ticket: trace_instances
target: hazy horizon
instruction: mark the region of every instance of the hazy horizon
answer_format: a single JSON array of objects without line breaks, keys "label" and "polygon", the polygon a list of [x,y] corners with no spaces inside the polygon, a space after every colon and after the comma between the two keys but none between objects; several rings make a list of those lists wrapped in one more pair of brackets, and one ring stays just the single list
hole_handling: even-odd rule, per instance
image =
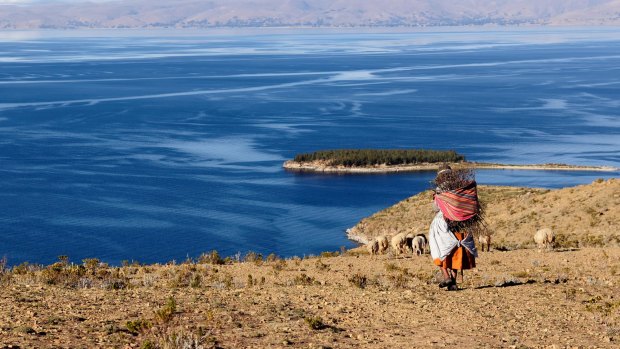
[{"label": "hazy horizon", "polygon": [[381,2],[345,0],[216,0],[209,1],[191,0],[166,1],[162,0],[129,0],[125,1],[105,0],[0,0],[0,29],[40,29],[119,28],[196,28],[233,27],[420,27],[453,26],[464,27],[475,26],[568,25],[620,25],[620,0],[550,0],[543,2],[531,0],[465,0],[457,2],[449,0],[388,0]]}]

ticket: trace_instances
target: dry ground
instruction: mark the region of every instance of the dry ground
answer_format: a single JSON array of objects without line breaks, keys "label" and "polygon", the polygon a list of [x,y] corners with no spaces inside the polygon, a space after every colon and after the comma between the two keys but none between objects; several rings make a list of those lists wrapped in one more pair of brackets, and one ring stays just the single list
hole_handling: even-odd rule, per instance
[{"label": "dry ground", "polygon": [[[253,255],[246,256],[245,262],[223,262],[218,256],[210,255],[178,265],[131,265],[118,268],[108,267],[93,260],[71,262],[64,260],[48,267],[24,265],[7,270],[0,262],[0,348],[298,348],[416,348],[437,347],[542,348],[547,347],[620,348],[620,226],[620,181],[614,179],[577,187],[551,191],[525,188],[483,187],[480,191],[498,248],[480,255],[477,269],[467,272],[460,291],[450,292],[438,288],[434,279],[436,271],[428,255],[417,257],[384,255],[372,258],[358,248],[339,256],[326,255],[314,258],[281,260],[273,256],[266,261]],[[425,230],[432,217],[429,207],[430,193],[422,193],[362,221],[353,231],[371,236],[383,231]],[[560,237],[558,250],[541,252],[532,247],[531,237],[534,231],[543,226],[553,227]]]},{"label": "dry ground", "polygon": [[180,265],[148,266],[129,266],[118,269],[87,268],[84,275],[73,277],[68,264],[63,271],[52,272],[38,271],[5,275],[0,291],[0,348],[116,348],[131,347],[154,348],[260,348],[309,347],[338,348],[451,347],[457,344],[464,347],[617,347],[620,343],[620,248],[586,248],[572,251],[539,252],[534,249],[484,253],[478,260],[478,269],[467,272],[461,291],[451,292],[439,289],[432,279],[435,271],[428,255],[417,257],[370,256],[351,252],[345,256],[238,263],[226,265],[188,263]]}]

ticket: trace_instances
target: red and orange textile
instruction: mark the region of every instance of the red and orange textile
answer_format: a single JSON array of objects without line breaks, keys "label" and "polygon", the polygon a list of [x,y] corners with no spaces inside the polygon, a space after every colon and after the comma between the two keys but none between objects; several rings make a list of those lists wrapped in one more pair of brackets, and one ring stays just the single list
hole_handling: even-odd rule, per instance
[{"label": "red and orange textile", "polygon": [[458,189],[437,193],[434,198],[436,204],[443,214],[446,219],[454,221],[465,221],[475,216],[479,211],[479,205],[477,193],[477,185],[475,181],[473,181],[464,187]]}]

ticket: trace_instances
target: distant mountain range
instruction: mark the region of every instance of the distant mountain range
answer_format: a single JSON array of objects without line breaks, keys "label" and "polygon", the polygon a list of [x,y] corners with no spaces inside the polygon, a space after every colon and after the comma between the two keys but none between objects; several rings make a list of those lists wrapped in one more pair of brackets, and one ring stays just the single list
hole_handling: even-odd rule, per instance
[{"label": "distant mountain range", "polygon": [[356,0],[128,0],[124,1],[55,3],[41,2],[17,5],[15,1],[0,5],[0,29],[73,28],[195,28],[218,27],[396,27],[494,25],[620,25],[620,0],[368,0],[364,1]]}]

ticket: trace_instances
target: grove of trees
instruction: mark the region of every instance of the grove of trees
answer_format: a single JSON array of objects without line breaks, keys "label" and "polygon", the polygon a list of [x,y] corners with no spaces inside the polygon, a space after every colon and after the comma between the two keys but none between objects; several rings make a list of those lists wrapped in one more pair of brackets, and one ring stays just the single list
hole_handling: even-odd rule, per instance
[{"label": "grove of trees", "polygon": [[447,162],[455,162],[464,161],[465,157],[452,150],[435,150],[413,149],[337,149],[335,150],[325,150],[308,153],[304,153],[296,155],[294,161],[301,162],[326,161],[329,165],[350,167],[355,166],[394,165]]}]

